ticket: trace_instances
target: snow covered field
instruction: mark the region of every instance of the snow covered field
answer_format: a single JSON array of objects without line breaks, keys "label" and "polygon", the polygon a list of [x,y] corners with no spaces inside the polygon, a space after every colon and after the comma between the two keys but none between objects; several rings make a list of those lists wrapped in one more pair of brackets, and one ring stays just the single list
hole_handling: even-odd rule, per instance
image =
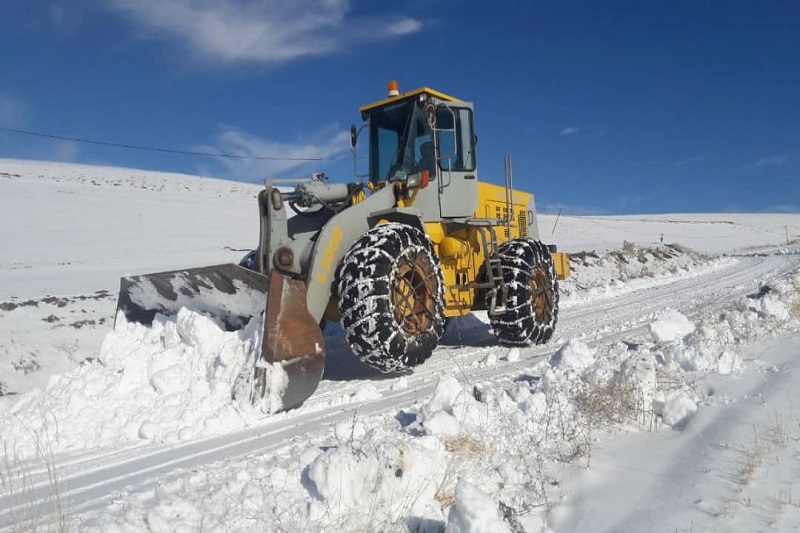
[{"label": "snow covered field", "polygon": [[328,353],[325,376],[316,394],[300,409],[269,416],[230,399],[259,325],[234,333],[221,332],[206,318],[186,311],[149,329],[133,324],[112,326],[120,276],[237,260],[257,241],[256,185],[114,168],[0,160],[0,203],[5,222],[0,233],[0,528],[96,531],[710,531],[791,530],[800,520],[800,427],[794,391],[800,386],[800,215],[734,214],[539,218],[541,237],[573,254],[574,275],[562,285],[561,313],[555,338],[546,345],[514,350],[497,346],[481,312],[452,322],[431,360],[406,376],[380,376],[354,359],[337,324],[325,330]]}]

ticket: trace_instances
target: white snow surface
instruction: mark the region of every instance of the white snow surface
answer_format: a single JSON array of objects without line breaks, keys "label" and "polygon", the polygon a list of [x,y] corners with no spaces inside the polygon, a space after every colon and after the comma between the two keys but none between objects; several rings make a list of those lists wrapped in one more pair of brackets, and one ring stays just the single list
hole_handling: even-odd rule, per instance
[{"label": "white snow surface", "polygon": [[676,341],[680,340],[695,330],[695,326],[686,316],[675,310],[668,310],[660,315],[658,319],[649,324],[649,328],[655,342],[664,343]]},{"label": "white snow surface", "polygon": [[327,368],[317,393],[296,411],[274,413],[286,377],[279,365],[268,370],[269,394],[257,407],[249,403],[254,347],[261,344],[262,316],[238,332],[224,332],[216,321],[185,308],[146,327],[113,315],[120,276],[237,261],[257,239],[256,185],[106,167],[0,160],[0,207],[14,223],[0,227],[0,449],[0,529],[106,531],[644,531],[791,530],[800,520],[798,468],[800,429],[795,393],[800,383],[800,215],[655,215],[628,217],[539,217],[541,237],[575,254],[573,277],[562,283],[562,307],[555,338],[543,346],[504,348],[494,341],[484,312],[453,321],[431,359],[411,373],[384,376],[359,365],[336,324],[326,328]]}]

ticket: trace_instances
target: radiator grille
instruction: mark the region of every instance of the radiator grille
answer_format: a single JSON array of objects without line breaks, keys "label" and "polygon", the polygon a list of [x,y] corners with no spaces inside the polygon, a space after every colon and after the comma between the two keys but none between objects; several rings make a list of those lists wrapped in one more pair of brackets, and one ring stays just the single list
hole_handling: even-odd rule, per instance
[{"label": "radiator grille", "polygon": [[524,238],[528,238],[528,227],[527,214],[525,210],[519,210],[517,218],[517,222],[519,230],[520,237]]},{"label": "radiator grille", "polygon": [[[522,238],[527,238],[529,235],[529,230],[528,211],[518,205],[512,205],[514,217],[511,223],[511,233]],[[487,202],[486,208],[486,217],[493,218],[505,221],[510,213],[506,204],[498,202]],[[499,235],[503,235],[507,238],[510,237],[507,224],[502,229],[498,229]]]}]

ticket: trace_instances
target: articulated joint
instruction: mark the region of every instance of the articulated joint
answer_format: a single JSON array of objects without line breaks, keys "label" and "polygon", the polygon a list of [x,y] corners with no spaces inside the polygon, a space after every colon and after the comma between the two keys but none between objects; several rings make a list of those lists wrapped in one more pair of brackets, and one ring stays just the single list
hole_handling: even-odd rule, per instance
[{"label": "articulated joint", "polygon": [[274,262],[276,267],[280,270],[288,270],[292,267],[294,260],[294,253],[292,249],[286,246],[281,246],[275,251],[274,258]]}]

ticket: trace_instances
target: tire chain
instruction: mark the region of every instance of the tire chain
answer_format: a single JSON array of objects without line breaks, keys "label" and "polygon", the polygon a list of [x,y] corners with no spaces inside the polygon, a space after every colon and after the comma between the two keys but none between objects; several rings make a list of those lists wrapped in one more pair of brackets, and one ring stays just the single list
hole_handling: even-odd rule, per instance
[{"label": "tire chain", "polygon": [[[559,295],[555,266],[547,246],[539,241],[528,239],[514,239],[500,246],[497,253],[501,261],[502,274],[508,290],[507,307],[505,312],[490,317],[490,322],[496,336],[503,344],[512,345],[545,344],[552,336],[557,322]],[[544,322],[540,323],[536,320],[530,283],[531,275],[535,267],[544,267],[552,283],[552,292],[550,296],[552,303],[552,311]],[[487,309],[491,296],[487,293]]]},{"label": "tire chain", "polygon": [[[339,307],[342,317],[341,321],[349,344],[361,361],[385,373],[400,370],[420,364],[428,358],[436,347],[444,329],[444,282],[438,258],[429,239],[422,231],[411,226],[397,223],[388,223],[373,228],[358,239],[344,257],[336,276],[335,286],[339,299]],[[392,282],[396,275],[400,259],[422,255],[422,261],[428,261],[435,271],[437,292],[434,296],[430,324],[426,330],[415,334],[406,333],[397,323],[394,316],[394,305],[391,298]]]}]

